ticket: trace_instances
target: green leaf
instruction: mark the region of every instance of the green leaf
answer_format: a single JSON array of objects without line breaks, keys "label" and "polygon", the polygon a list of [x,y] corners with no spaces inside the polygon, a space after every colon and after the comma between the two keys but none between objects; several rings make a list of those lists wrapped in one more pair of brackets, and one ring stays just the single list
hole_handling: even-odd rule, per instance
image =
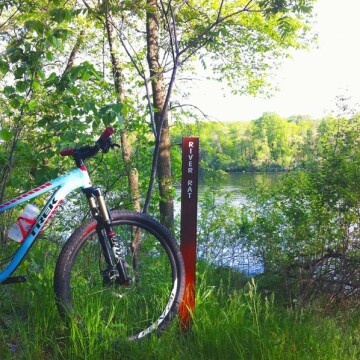
[{"label": "green leaf", "polygon": [[55,122],[56,118],[53,116],[49,115],[45,115],[42,119],[38,121],[38,125],[41,126],[45,127],[46,126],[54,122]]},{"label": "green leaf", "polygon": [[38,105],[37,101],[33,99],[29,101],[27,105],[28,105],[29,110],[34,110]]},{"label": "green leaf", "polygon": [[61,40],[65,40],[67,39],[68,31],[67,29],[62,28],[58,28],[53,31],[53,36],[54,36],[59,39]]},{"label": "green leaf", "polygon": [[39,90],[41,88],[41,84],[36,80],[33,80],[32,85],[33,90]]},{"label": "green leaf", "polygon": [[63,109],[64,115],[69,116],[71,115],[71,110],[69,106],[68,108],[68,106],[64,104]]},{"label": "green leaf", "polygon": [[114,103],[116,104],[112,104],[111,107],[114,112],[119,113],[121,113],[119,112],[123,109],[124,105],[120,103]]},{"label": "green leaf", "polygon": [[16,84],[16,89],[20,92],[24,92],[28,90],[29,88],[29,81],[18,81]]},{"label": "green leaf", "polygon": [[85,102],[84,105],[84,111],[87,113],[89,113],[92,109],[95,113],[95,103],[92,101],[88,102]]},{"label": "green leaf", "polygon": [[46,77],[44,72],[40,69],[38,69],[37,72],[37,74],[41,80],[45,80]]},{"label": "green leaf", "polygon": [[60,42],[58,38],[52,34],[51,34],[47,36],[48,46],[53,46],[51,47],[59,48],[60,46]]},{"label": "green leaf", "polygon": [[5,74],[9,71],[10,67],[9,69],[9,64],[5,61],[0,59],[0,73]]},{"label": "green leaf", "polygon": [[76,103],[73,97],[69,96],[65,96],[64,95],[63,100],[67,105],[71,107],[76,105]]},{"label": "green leaf", "polygon": [[93,122],[94,118],[92,115],[90,115],[86,117],[85,121],[87,124],[91,124]]},{"label": "green leaf", "polygon": [[19,79],[22,78],[26,71],[26,67],[24,67],[20,66],[19,68],[18,66],[14,72],[15,79]]},{"label": "green leaf", "polygon": [[90,72],[84,71],[81,76],[81,78],[83,81],[87,81],[91,78],[92,74]]},{"label": "green leaf", "polygon": [[48,87],[53,85],[57,83],[59,79],[55,72],[54,72],[52,73],[51,73],[45,82],[45,86]]},{"label": "green leaf", "polygon": [[10,106],[14,109],[19,109],[21,106],[21,104],[18,98],[16,96],[15,98],[11,98],[9,101]]},{"label": "green leaf", "polygon": [[46,54],[46,58],[48,61],[52,61],[54,58],[52,51],[47,51]]},{"label": "green leaf", "polygon": [[22,49],[17,47],[13,47],[6,51],[6,53],[9,57],[9,59],[11,63],[15,63],[21,59],[23,54],[23,50]]},{"label": "green leaf", "polygon": [[64,21],[65,17],[65,13],[63,9],[55,9],[51,11],[50,12],[50,16],[52,20],[58,22],[56,23],[60,23]]},{"label": "green leaf", "polygon": [[121,125],[123,121],[123,120],[120,114],[121,109],[123,108],[123,104],[117,103],[113,103],[115,104],[109,104],[99,109],[98,114],[97,114],[100,119],[102,119],[103,123],[107,126],[111,124],[115,121],[119,121]]},{"label": "green leaf", "polygon": [[57,37],[53,36],[51,36],[51,41],[52,45],[56,48],[59,48],[60,47],[60,43]]},{"label": "green leaf", "polygon": [[117,119],[120,125],[120,128],[123,129],[124,124],[124,120],[122,116],[119,114],[117,115]]},{"label": "green leaf", "polygon": [[0,130],[0,138],[4,140],[5,141],[9,141],[13,138],[13,134],[8,129],[4,128],[5,129]]},{"label": "green leaf", "polygon": [[38,20],[28,20],[30,21],[26,21],[24,25],[25,28],[30,31],[33,30],[37,32],[40,36],[43,33],[46,27],[45,24],[44,24]]},{"label": "green leaf", "polygon": [[4,94],[8,96],[14,93],[15,92],[15,88],[11,86],[5,86],[3,92]]}]

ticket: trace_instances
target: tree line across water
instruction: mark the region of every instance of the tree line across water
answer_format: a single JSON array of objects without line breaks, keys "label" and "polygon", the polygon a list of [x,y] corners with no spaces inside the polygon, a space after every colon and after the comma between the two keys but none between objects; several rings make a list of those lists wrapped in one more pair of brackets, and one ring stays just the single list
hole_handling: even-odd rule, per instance
[{"label": "tree line across water", "polygon": [[294,116],[287,118],[282,117],[275,113],[264,113],[260,118],[247,122],[233,122],[203,121],[189,124],[185,123],[178,123],[172,130],[173,143],[180,143],[183,135],[200,136],[200,159],[204,169],[221,170],[228,172],[241,171],[281,171],[304,167],[326,155],[331,146],[335,152],[339,142],[343,140],[338,133],[346,131],[354,134],[359,128],[360,115],[356,115],[351,118],[329,116],[315,120],[307,116]]}]

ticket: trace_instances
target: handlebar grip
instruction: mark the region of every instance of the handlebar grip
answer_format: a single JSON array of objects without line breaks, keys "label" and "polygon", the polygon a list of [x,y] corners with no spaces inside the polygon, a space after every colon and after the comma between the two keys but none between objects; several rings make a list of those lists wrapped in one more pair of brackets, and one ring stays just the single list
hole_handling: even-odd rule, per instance
[{"label": "handlebar grip", "polygon": [[99,139],[99,141],[104,141],[104,142],[114,133],[114,129],[111,127],[107,127],[102,134]]},{"label": "handlebar grip", "polygon": [[72,148],[68,148],[70,149],[65,149],[60,152],[60,155],[63,156],[68,156],[73,155],[74,151],[74,149]]}]

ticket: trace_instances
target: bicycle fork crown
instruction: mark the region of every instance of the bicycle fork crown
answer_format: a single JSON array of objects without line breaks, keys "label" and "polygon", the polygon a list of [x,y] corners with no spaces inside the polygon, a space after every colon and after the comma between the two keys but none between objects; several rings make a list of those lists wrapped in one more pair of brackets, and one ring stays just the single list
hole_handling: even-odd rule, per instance
[{"label": "bicycle fork crown", "polygon": [[105,222],[109,224],[110,220],[108,212],[103,195],[102,196],[102,191],[100,187],[91,187],[89,188],[83,189],[83,191],[87,198],[90,208],[92,214],[94,218],[96,218],[100,215]]}]

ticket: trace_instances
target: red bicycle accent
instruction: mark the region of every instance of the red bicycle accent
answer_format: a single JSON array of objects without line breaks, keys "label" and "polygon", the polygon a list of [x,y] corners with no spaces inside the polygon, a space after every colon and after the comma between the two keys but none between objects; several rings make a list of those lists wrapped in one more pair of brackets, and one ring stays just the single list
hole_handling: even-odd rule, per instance
[{"label": "red bicycle accent", "polygon": [[0,204],[0,209],[2,209],[27,197],[30,195],[34,194],[52,185],[51,183],[47,183],[45,184],[40,186],[34,189],[29,191],[24,194],[9,201],[1,205]]},{"label": "red bicycle accent", "polygon": [[100,140],[105,141],[114,133],[114,129],[111,127],[107,127],[102,134],[99,139]]},{"label": "red bicycle accent", "polygon": [[73,155],[74,151],[74,149],[72,148],[68,148],[70,149],[65,149],[60,152],[60,155],[63,156],[68,156]]}]

